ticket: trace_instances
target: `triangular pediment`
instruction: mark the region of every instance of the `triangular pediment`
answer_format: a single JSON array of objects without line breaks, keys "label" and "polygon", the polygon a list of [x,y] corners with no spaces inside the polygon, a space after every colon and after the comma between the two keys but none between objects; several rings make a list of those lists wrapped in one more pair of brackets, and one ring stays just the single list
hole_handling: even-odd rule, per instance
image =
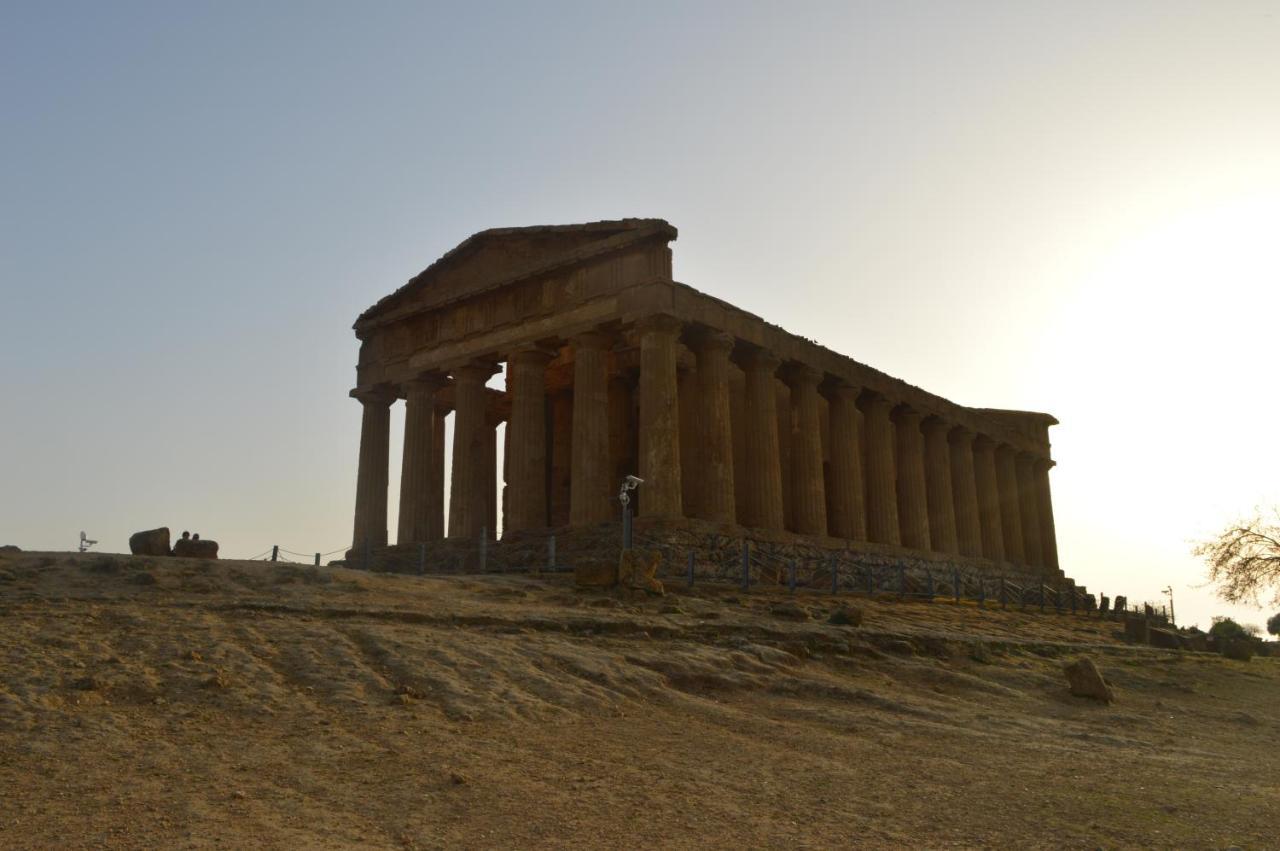
[{"label": "triangular pediment", "polygon": [[600,253],[614,251],[660,233],[673,240],[676,230],[663,219],[623,219],[582,224],[490,229],[469,237],[390,295],[384,298],[360,315],[355,324],[357,330],[386,321],[407,312],[442,303],[567,265],[584,262]]}]

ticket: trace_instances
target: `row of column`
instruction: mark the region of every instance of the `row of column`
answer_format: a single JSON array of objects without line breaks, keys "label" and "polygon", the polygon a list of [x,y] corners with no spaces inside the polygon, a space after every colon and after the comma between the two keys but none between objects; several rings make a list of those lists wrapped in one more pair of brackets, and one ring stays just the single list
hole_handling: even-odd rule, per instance
[{"label": "row of column", "polygon": [[[683,399],[697,408],[685,416],[688,475],[682,475],[680,393],[677,359],[683,325],[673,317],[658,315],[638,322],[639,362],[636,419],[631,424],[631,386],[609,372],[614,337],[594,330],[571,338],[573,379],[567,522],[578,527],[612,519],[620,458],[629,458],[619,435],[633,425],[639,442],[635,462],[643,479],[640,513],[653,516],[690,516],[718,522],[883,543],[1057,569],[1047,458],[1038,458],[866,392],[797,362],[784,365],[776,355],[717,331],[700,331],[685,339],[696,360],[694,374],[686,377]],[[551,464],[546,370],[557,351],[532,345],[508,352],[505,531],[516,532],[545,528],[550,522]],[[453,368],[455,424],[448,535],[472,538],[496,522],[494,422],[487,413],[485,384],[498,368],[491,362],[476,362]],[[400,543],[442,538],[443,416],[434,399],[445,378],[428,375],[406,385],[406,422],[400,510]],[[354,540],[385,544],[388,410],[393,397],[372,392],[359,397],[364,406]],[[780,434],[776,379],[789,385],[795,426],[788,435]],[[730,385],[731,360],[743,371],[742,423],[733,424]],[[735,468],[733,443],[735,427],[744,445],[740,469]],[[824,459],[822,432],[826,425],[829,448]],[[789,440],[784,482],[783,440]]]}]

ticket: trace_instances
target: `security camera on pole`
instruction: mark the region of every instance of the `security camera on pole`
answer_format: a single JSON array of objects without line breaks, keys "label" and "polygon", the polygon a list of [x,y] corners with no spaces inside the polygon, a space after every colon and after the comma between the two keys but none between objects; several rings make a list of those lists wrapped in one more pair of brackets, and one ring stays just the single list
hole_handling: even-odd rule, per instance
[{"label": "security camera on pole", "polygon": [[644,480],[634,475],[629,475],[623,480],[620,490],[618,499],[622,507],[623,549],[632,549],[632,516],[630,491],[636,490],[639,485],[643,484]]}]

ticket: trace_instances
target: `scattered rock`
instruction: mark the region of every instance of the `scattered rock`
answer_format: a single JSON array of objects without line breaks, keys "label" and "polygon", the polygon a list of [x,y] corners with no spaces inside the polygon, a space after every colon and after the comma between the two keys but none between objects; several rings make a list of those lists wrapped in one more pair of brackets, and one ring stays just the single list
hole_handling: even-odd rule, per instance
[{"label": "scattered rock", "polygon": [[792,620],[803,621],[807,621],[811,619],[809,612],[804,608],[793,601],[783,601],[770,606],[769,612],[776,617]]},{"label": "scattered rock", "polygon": [[15,554],[21,552],[20,548],[14,545],[2,545],[0,548],[0,554]]},{"label": "scattered rock", "polygon": [[465,776],[458,772],[451,772],[450,779],[453,785],[464,785],[468,782]]},{"label": "scattered rock", "polygon": [[170,556],[170,531],[168,527],[162,527],[155,529],[137,532],[130,536],[129,540],[130,552],[135,555],[162,556]]},{"label": "scattered rock", "polygon": [[1071,694],[1080,697],[1084,697],[1107,703],[1115,701],[1114,691],[1105,680],[1091,657],[1081,657],[1074,661],[1064,664],[1063,670],[1067,678]]},{"label": "scattered rock", "polygon": [[885,649],[890,652],[902,655],[915,655],[915,649],[911,642],[901,639],[895,639],[890,641],[885,645]]},{"label": "scattered rock", "polygon": [[174,543],[172,555],[180,557],[217,560],[218,556],[219,545],[216,541],[207,539],[180,539]]},{"label": "scattered rock", "polygon": [[231,793],[231,798],[238,800],[242,800],[247,797],[245,792],[241,790],[236,790]]},{"label": "scattered rock", "polygon": [[844,605],[837,608],[828,618],[829,623],[837,625],[860,626],[863,620],[864,613],[862,609],[856,606]]},{"label": "scattered rock", "polygon": [[401,684],[395,688],[395,695],[417,700],[425,698],[425,694],[419,690],[407,684]]}]

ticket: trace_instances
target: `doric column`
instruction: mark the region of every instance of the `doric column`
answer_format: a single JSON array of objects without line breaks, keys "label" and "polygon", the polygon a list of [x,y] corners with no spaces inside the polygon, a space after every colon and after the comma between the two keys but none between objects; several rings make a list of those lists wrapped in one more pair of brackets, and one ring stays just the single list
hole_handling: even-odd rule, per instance
[{"label": "doric column", "polygon": [[999,445],[995,454],[1000,506],[1000,515],[1004,538],[1004,550],[1006,559],[1017,564],[1026,564],[1025,559],[1021,513],[1015,462],[1015,451],[1007,445]]},{"label": "doric column", "polygon": [[729,356],[734,344],[734,337],[723,332],[713,331],[700,336],[693,346],[697,358],[698,416],[697,421],[698,433],[696,442],[700,450],[703,479],[700,489],[699,516],[708,520],[725,523],[735,523],[735,479],[729,381]]},{"label": "doric column", "polygon": [[791,480],[791,458],[794,433],[794,412],[792,408],[790,389],[780,377],[774,380],[775,408],[777,419],[778,453],[782,484],[783,528],[791,531],[794,527],[794,522]]},{"label": "doric column", "polygon": [[930,535],[924,457],[923,439],[920,426],[922,416],[909,408],[900,408],[895,418],[897,487],[898,505],[902,545],[910,548],[926,550],[930,549]]},{"label": "doric column", "polygon": [[434,540],[428,536],[429,519],[432,511],[441,512],[443,493],[431,492],[431,468],[435,457],[436,419],[435,394],[444,384],[443,376],[427,374],[405,384],[406,400],[397,544],[409,544]]},{"label": "doric column", "polygon": [[1038,501],[1039,521],[1044,565],[1051,570],[1058,571],[1059,565],[1049,475],[1049,470],[1056,464],[1052,460],[1041,458],[1036,460],[1034,469]]},{"label": "doric column", "polygon": [[701,492],[702,488],[701,453],[697,445],[700,429],[701,403],[699,396],[697,371],[694,365],[679,357],[681,347],[677,347],[677,408],[679,420],[679,452],[681,461],[682,481],[681,485],[683,513],[689,517],[701,517]]},{"label": "doric column", "polygon": [[396,397],[387,390],[352,392],[362,405],[362,419],[352,548],[357,550],[365,546],[385,546],[387,542],[387,516],[390,406]]},{"label": "doric column", "polygon": [[974,431],[959,426],[950,433],[950,457],[954,515],[956,523],[958,550],[963,555],[973,557],[983,557],[983,552],[980,508],[975,473],[974,454]]},{"label": "doric column", "polygon": [[445,419],[452,409],[437,402],[433,412],[433,431],[435,436],[433,441],[427,480],[428,508],[426,520],[426,541],[436,541],[443,539],[445,534],[444,498],[445,492]]},{"label": "doric column", "polygon": [[895,459],[895,428],[890,416],[892,404],[884,398],[876,396],[869,399],[864,406],[865,427],[867,444],[866,467],[866,501],[868,536],[872,542],[897,545],[901,543],[898,510]]},{"label": "doric column", "polygon": [[745,481],[738,486],[746,500],[746,526],[781,531],[784,527],[782,492],[783,488],[777,428],[775,374],[781,361],[770,352],[760,349],[749,349],[742,354],[741,363],[745,376],[744,399],[744,427],[746,470]]},{"label": "doric column", "polygon": [[612,516],[620,516],[621,507],[616,497],[616,492],[625,476],[638,473],[635,421],[635,381],[632,375],[620,372],[610,380],[608,389],[610,457],[610,492],[615,496],[611,501]]},{"label": "doric column", "polygon": [[960,553],[957,535],[951,467],[951,455],[948,437],[950,426],[937,418],[929,418],[923,425],[928,513],[931,547],[936,552],[955,554]]},{"label": "doric column", "polygon": [[682,517],[682,483],[679,446],[679,428],[676,361],[677,338],[682,324],[672,316],[654,315],[637,322],[641,350],[639,431],[641,476],[645,481],[639,501],[641,513],[646,516]]},{"label": "doric column", "polygon": [[589,332],[572,337],[574,372],[572,455],[570,498],[570,524],[576,526],[589,525],[609,520],[612,514],[610,477],[608,473],[609,460],[608,395],[608,353],[613,341],[605,333]]},{"label": "doric column", "polygon": [[548,445],[550,457],[549,471],[551,479],[548,488],[548,506],[550,525],[557,528],[568,525],[570,517],[572,454],[571,450],[573,405],[572,393],[568,390],[559,390],[548,397]]},{"label": "doric column", "polygon": [[1024,555],[1026,563],[1033,566],[1042,566],[1044,562],[1039,520],[1039,500],[1033,468],[1034,457],[1026,453],[1019,453],[1015,458],[1015,468],[1018,487],[1020,516],[1023,534]]},{"label": "doric column", "polygon": [[826,501],[824,480],[818,386],[823,376],[820,371],[801,364],[793,364],[784,371],[791,391],[791,399],[796,417],[796,426],[793,435],[791,465],[791,482],[793,530],[802,534],[827,535]]},{"label": "doric column", "polygon": [[546,383],[546,367],[554,355],[542,347],[526,347],[509,355],[507,381],[512,406],[507,428],[508,457],[505,472],[509,492],[504,521],[504,533],[541,529],[548,525],[547,496]]},{"label": "doric column", "polygon": [[853,540],[866,540],[867,534],[864,504],[864,492],[856,401],[858,389],[847,385],[837,385],[828,392],[830,456],[831,460],[829,533],[833,536]]},{"label": "doric column", "polygon": [[484,429],[481,434],[481,452],[483,461],[482,476],[480,484],[484,505],[484,520],[482,528],[489,539],[494,539],[496,535],[498,508],[497,457],[497,428],[503,420],[496,412],[487,410]]},{"label": "doric column", "polygon": [[[493,364],[486,362],[473,362],[452,370],[455,393],[455,412],[448,535],[452,538],[476,538],[486,524],[488,507],[485,497],[486,458],[484,444],[486,432],[491,441],[494,433],[486,422],[485,383],[496,371]],[[491,481],[487,484],[492,489],[495,483]]]},{"label": "doric column", "polygon": [[1004,538],[994,441],[984,435],[977,435],[973,443],[975,479],[978,502],[983,556],[994,561],[1005,561]]}]

